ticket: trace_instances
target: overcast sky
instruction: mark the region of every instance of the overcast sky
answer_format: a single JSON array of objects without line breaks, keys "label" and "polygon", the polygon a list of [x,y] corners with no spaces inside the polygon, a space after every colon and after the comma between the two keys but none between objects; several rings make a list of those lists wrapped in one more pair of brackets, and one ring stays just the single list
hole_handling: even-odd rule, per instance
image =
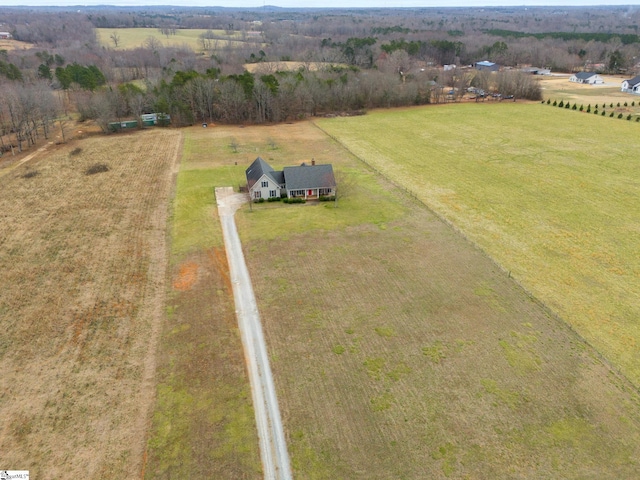
[{"label": "overcast sky", "polygon": [[261,7],[265,5],[272,5],[280,7],[323,7],[327,8],[344,7],[424,7],[453,6],[469,6],[473,7],[492,6],[560,6],[564,5],[579,6],[608,5],[640,5],[640,0],[0,0],[0,6],[18,5],[35,6],[115,5],[120,6],[161,5],[239,7]]}]

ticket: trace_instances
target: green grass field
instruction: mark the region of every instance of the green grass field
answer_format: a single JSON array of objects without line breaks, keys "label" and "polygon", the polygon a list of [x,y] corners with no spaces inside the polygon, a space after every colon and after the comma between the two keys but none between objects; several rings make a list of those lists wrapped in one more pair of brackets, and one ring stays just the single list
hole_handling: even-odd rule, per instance
[{"label": "green grass field", "polygon": [[469,104],[452,106],[372,113],[364,117],[317,121],[319,125],[349,149],[392,180],[410,191],[467,235],[535,295],[572,326],[636,384],[640,385],[640,331],[637,320],[640,315],[640,265],[637,259],[640,222],[638,144],[640,126],[635,123],[541,105],[508,104],[492,105]]},{"label": "green grass field", "polygon": [[[205,29],[177,29],[176,34],[167,36],[162,33],[156,28],[121,28],[117,29],[101,28],[96,28],[97,41],[103,46],[118,50],[123,50],[136,48],[144,46],[150,37],[155,39],[162,45],[168,47],[181,47],[185,45],[195,51],[203,51],[203,46],[200,36],[208,31]],[[224,30],[217,30],[213,32],[221,38],[211,40],[211,46],[214,50],[218,48],[222,48],[230,45],[235,46],[243,43],[241,37],[238,32],[229,36]],[[110,36],[115,33],[119,38],[118,46],[116,47]]]},{"label": "green grass field", "polygon": [[[336,209],[324,204],[293,205],[263,204],[237,212],[238,223],[265,330],[295,477],[310,479],[469,478],[622,478],[635,474],[640,446],[638,396],[625,379],[615,374],[589,346],[520,289],[504,271],[428,211],[420,202],[375,174],[340,146],[307,123],[289,126],[245,128],[241,137],[233,127],[216,129],[216,134],[228,136],[210,141],[212,154],[221,165],[247,155],[245,166],[259,154],[277,167],[313,157],[319,162],[333,162],[337,172],[348,167],[358,185]],[[240,146],[238,154],[228,152],[231,137]],[[274,150],[267,138],[279,132]],[[387,127],[387,139],[397,130]]]}]

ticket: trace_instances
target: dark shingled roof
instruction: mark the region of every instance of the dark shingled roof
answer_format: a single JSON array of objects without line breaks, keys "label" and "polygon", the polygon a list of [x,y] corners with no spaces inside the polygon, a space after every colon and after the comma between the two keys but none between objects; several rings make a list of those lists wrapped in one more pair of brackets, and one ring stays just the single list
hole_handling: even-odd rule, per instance
[{"label": "dark shingled roof", "polygon": [[579,79],[584,80],[588,79],[593,76],[597,74],[593,72],[579,72],[575,74],[575,77]]},{"label": "dark shingled roof", "polygon": [[634,77],[631,79],[627,80],[628,84],[632,87],[638,84],[640,84],[640,75]]},{"label": "dark shingled roof", "polygon": [[332,165],[329,164],[325,165],[284,167],[283,172],[287,190],[298,190],[314,188],[334,188],[336,183],[333,171]]},{"label": "dark shingled roof", "polygon": [[246,170],[246,175],[248,187],[250,188],[265,174],[271,178],[275,182],[281,185],[284,184],[284,179],[283,172],[274,170],[269,164],[260,157],[258,157]]}]

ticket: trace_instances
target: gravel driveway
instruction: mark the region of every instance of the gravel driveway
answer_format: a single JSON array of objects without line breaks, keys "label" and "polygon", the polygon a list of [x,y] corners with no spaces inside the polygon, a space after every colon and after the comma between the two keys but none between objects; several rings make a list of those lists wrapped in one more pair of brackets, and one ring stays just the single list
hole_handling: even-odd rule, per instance
[{"label": "gravel driveway", "polygon": [[229,266],[238,322],[246,357],[259,438],[265,480],[291,480],[292,476],[284,433],[265,341],[251,281],[244,258],[234,219],[235,211],[249,199],[246,195],[234,193],[232,187],[215,188],[219,216],[222,226],[225,247]]}]

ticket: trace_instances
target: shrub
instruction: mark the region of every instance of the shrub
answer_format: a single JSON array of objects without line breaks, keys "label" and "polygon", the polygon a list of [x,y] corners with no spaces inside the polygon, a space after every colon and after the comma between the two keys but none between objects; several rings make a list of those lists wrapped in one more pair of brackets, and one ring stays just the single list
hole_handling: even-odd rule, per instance
[{"label": "shrub", "polygon": [[83,148],[77,147],[70,151],[69,155],[71,156],[75,156],[81,153]]},{"label": "shrub", "polygon": [[613,108],[613,103],[610,103],[610,108]]},{"label": "shrub", "polygon": [[588,105],[586,112],[589,113],[591,112],[591,107],[592,106]]},{"label": "shrub", "polygon": [[92,175],[94,174],[106,172],[110,170],[109,166],[103,163],[98,163],[91,165],[85,172],[86,175]]},{"label": "shrub", "polygon": [[640,117],[636,117],[636,122],[640,122]]},{"label": "shrub", "polygon": [[557,101],[554,100],[553,104],[551,105],[556,106],[557,106]]},{"label": "shrub", "polygon": [[627,107],[628,105],[629,104],[625,101],[623,105],[625,106],[623,107]]},{"label": "shrub", "polygon": [[627,114],[629,115],[625,118],[629,121],[630,121],[632,117],[632,116],[631,114]]},{"label": "shrub", "polygon": [[280,197],[270,197],[266,200],[269,202],[274,202],[281,201],[282,198]]},{"label": "shrub", "polygon": [[618,116],[618,120],[619,119],[623,118],[623,114],[621,112]]},{"label": "shrub", "polygon": [[619,101],[617,104],[617,107],[620,107],[621,105]]},{"label": "shrub", "polygon": [[603,116],[605,116],[606,112],[603,110],[601,114]]},{"label": "shrub", "polygon": [[598,111],[597,107],[594,111],[594,114],[597,115],[598,115]]},{"label": "shrub", "polygon": [[581,112],[584,110],[584,107],[581,103],[581,107],[580,105],[579,109]]},{"label": "shrub", "polygon": [[331,196],[319,196],[319,201],[322,202],[326,202],[335,200],[335,197]]},{"label": "shrub", "polygon": [[634,107],[635,105],[635,101],[632,101],[631,106]]},{"label": "shrub", "polygon": [[609,116],[609,117],[613,118],[614,116],[614,112],[611,112]]},{"label": "shrub", "polygon": [[577,105],[575,102],[572,107],[572,110],[577,110]]},{"label": "shrub", "polygon": [[39,171],[35,170],[30,170],[23,174],[21,177],[25,179],[32,178],[38,175],[39,175]]},{"label": "shrub", "polygon": [[551,102],[549,98],[546,103],[549,105]]},{"label": "shrub", "polygon": [[570,108],[570,104],[568,101],[565,106],[566,109],[569,109]]},{"label": "shrub", "polygon": [[562,108],[563,106],[564,108],[564,102],[561,100],[558,105],[558,107]]},{"label": "shrub", "polygon": [[301,203],[305,203],[305,199],[300,197],[294,197],[292,198],[286,198],[282,201],[285,203],[292,204]]}]

